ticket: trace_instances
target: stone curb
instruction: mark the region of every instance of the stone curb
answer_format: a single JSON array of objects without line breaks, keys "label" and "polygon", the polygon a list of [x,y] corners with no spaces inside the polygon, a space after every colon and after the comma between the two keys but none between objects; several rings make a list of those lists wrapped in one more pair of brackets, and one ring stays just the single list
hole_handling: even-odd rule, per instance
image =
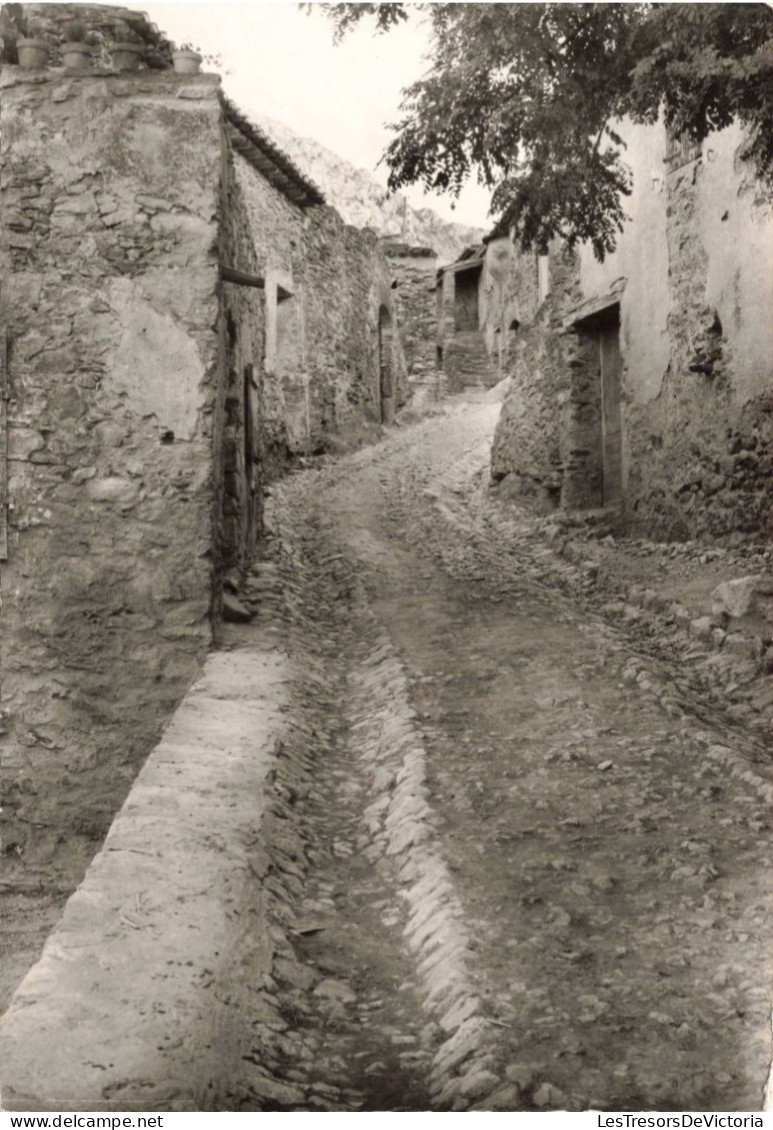
[{"label": "stone curb", "polygon": [[212,1038],[232,978],[231,959],[244,906],[261,907],[250,846],[266,807],[265,781],[285,726],[282,710],[287,699],[288,665],[284,653],[267,645],[211,654],[139,775],[104,844],[46,944],[41,957],[20,986],[0,1024],[0,1086],[5,1110],[196,1110],[219,1068],[220,1049]]}]

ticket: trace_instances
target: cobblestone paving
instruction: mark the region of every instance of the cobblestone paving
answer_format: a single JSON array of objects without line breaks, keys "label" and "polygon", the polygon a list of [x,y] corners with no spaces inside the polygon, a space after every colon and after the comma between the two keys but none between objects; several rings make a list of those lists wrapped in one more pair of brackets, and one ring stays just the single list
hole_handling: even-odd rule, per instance
[{"label": "cobblestone paving", "polygon": [[[276,615],[299,662],[296,738],[276,772],[277,818],[263,835],[276,931],[272,977],[255,991],[253,1041],[225,1109],[330,1110],[522,1110],[558,1109],[759,1110],[770,1061],[771,787],[756,771],[757,747],[688,697],[678,668],[646,652],[582,603],[582,573],[533,539],[526,523],[503,515],[487,497],[482,473],[498,406],[481,397],[356,454],[277,486],[271,509],[276,532],[268,561],[255,569],[252,597],[264,615]],[[274,855],[282,826],[286,832],[283,862]]]}]

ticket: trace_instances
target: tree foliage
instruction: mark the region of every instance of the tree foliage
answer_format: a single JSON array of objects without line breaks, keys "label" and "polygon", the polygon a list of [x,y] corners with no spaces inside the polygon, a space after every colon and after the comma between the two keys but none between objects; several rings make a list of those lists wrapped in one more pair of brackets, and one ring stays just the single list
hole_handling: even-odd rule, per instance
[{"label": "tree foliage", "polygon": [[513,227],[523,247],[544,246],[557,235],[569,242],[589,241],[599,259],[613,249],[625,217],[624,198],[631,193],[631,173],[625,161],[625,143],[614,127],[624,117],[651,124],[662,114],[668,127],[699,142],[737,118],[750,131],[745,153],[768,184],[773,180],[773,13],[763,4],[690,4],[436,3],[421,5],[365,3],[324,5],[338,38],[368,17],[382,33],[404,21],[412,11],[421,11],[430,24],[431,44],[428,72],[403,92],[402,118],[391,126],[396,133],[385,154],[391,191],[412,184],[457,195],[471,173],[492,191],[492,210],[502,231]]}]

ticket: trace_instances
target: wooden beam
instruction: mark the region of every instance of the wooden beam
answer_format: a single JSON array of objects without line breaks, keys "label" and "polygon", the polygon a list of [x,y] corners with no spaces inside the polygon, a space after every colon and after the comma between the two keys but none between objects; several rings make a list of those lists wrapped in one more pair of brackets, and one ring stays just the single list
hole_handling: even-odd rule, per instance
[{"label": "wooden beam", "polygon": [[220,263],[220,276],[223,281],[230,282],[243,286],[251,287],[259,289],[265,289],[265,279],[259,276],[255,276]]},{"label": "wooden beam", "polygon": [[602,296],[588,299],[562,318],[562,329],[569,330],[576,328],[584,321],[599,315],[612,312],[615,306],[619,306],[625,287],[625,280],[609,293]]}]

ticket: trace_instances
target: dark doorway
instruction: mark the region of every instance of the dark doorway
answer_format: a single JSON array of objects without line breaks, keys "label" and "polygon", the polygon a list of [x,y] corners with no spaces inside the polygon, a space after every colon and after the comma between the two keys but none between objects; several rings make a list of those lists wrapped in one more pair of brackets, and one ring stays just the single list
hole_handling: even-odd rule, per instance
[{"label": "dark doorway", "polygon": [[379,357],[379,388],[381,419],[384,424],[393,421],[395,408],[394,394],[392,320],[391,314],[386,306],[382,306],[379,311],[378,339]]},{"label": "dark doorway", "polygon": [[602,495],[603,506],[618,505],[622,499],[622,432],[621,409],[621,378],[622,368],[619,338],[619,318],[616,307],[614,320],[600,326],[598,332],[599,363],[601,396]]},{"label": "dark doorway", "polygon": [[591,315],[573,324],[578,334],[578,347],[575,359],[571,363],[571,378],[568,429],[564,459],[565,469],[562,503],[569,508],[618,507],[623,501],[621,388],[622,384],[619,303],[613,302]]},{"label": "dark doorway", "polygon": [[457,271],[455,275],[455,289],[454,314],[455,328],[457,332],[477,331],[479,327],[479,282],[481,275],[480,265],[466,270]]},{"label": "dark doorway", "polygon": [[249,553],[253,552],[259,532],[259,508],[260,491],[259,474],[260,473],[257,386],[254,375],[254,366],[248,363],[244,368],[243,375],[244,461],[246,528],[246,545]]}]

